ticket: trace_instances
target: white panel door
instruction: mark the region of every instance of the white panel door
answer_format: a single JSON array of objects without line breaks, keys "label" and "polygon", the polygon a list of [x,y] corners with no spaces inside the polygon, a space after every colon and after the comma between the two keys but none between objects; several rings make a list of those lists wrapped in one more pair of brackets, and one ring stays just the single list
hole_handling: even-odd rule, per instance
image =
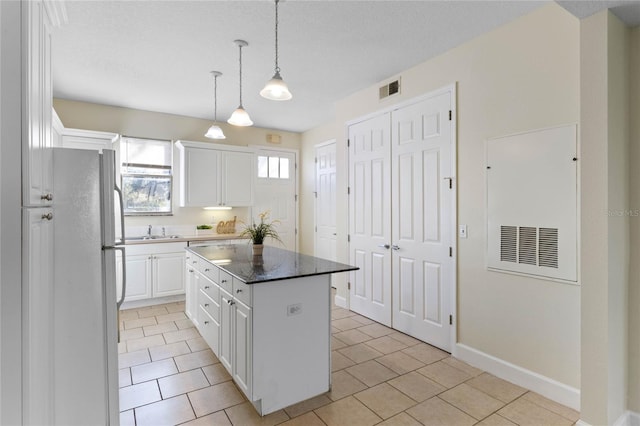
[{"label": "white panel door", "polygon": [[350,162],[349,177],[350,257],[350,264],[357,266],[361,269],[351,273],[350,282],[350,309],[385,325],[391,326],[391,254],[389,247],[391,240],[391,186],[390,163],[390,114],[387,113],[349,126],[349,148]]},{"label": "white panel door", "polygon": [[315,246],[315,256],[331,260],[336,261],[336,234],[336,145],[335,142],[326,144],[316,147],[316,212],[315,216],[316,220],[315,229],[316,233]]},{"label": "white panel door", "polygon": [[449,91],[392,112],[392,188],[393,280],[393,327],[401,331],[448,351],[451,345],[449,317],[451,311],[454,280],[454,262],[450,252],[453,246],[453,232],[452,213],[454,192],[451,188],[453,136],[452,122],[449,117],[452,96]]},{"label": "white panel door", "polygon": [[258,214],[265,211],[270,211],[269,220],[278,220],[277,231],[283,243],[282,245],[270,239],[265,240],[265,244],[283,248],[293,251],[297,250],[297,191],[296,153],[285,151],[258,149],[256,155],[255,192],[253,208],[253,220],[258,220]]}]

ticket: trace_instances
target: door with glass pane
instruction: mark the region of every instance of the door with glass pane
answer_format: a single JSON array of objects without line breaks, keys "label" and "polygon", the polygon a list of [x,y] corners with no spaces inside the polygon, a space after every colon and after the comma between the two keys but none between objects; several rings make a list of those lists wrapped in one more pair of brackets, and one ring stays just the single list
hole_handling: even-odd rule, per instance
[{"label": "door with glass pane", "polygon": [[258,149],[256,153],[256,171],[254,201],[252,212],[253,220],[259,220],[257,215],[268,210],[270,220],[278,220],[277,229],[283,245],[270,239],[266,240],[265,244],[297,251],[297,174],[296,167],[297,153],[293,151]]}]

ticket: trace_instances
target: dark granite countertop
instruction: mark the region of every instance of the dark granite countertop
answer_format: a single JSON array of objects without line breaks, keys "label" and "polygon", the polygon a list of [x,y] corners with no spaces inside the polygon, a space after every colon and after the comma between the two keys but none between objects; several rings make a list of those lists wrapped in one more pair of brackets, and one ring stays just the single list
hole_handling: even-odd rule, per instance
[{"label": "dark granite countertop", "polygon": [[239,244],[217,245],[186,248],[191,252],[205,259],[235,277],[248,284],[254,284],[271,281],[357,270],[357,267],[352,266],[265,245],[263,255],[254,257],[252,253],[252,248],[250,244]]}]

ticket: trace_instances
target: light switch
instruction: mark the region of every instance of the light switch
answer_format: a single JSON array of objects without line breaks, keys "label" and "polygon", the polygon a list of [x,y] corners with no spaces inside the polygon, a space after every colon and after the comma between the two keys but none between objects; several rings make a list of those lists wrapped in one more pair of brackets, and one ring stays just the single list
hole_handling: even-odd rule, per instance
[{"label": "light switch", "polygon": [[459,237],[462,238],[467,238],[467,225],[459,225]]}]

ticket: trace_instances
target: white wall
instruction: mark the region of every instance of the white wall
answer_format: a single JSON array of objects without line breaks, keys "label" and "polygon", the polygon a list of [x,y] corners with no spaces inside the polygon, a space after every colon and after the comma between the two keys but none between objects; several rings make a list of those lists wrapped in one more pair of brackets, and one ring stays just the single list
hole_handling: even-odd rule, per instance
[{"label": "white wall", "polygon": [[[485,141],[489,138],[535,129],[579,122],[580,101],[579,82],[579,21],[556,4],[550,4],[500,28],[401,73],[401,96],[378,102],[378,84],[337,102],[333,135],[329,124],[303,134],[303,158],[308,158],[308,150],[323,139],[336,138],[338,151],[338,208],[339,260],[348,261],[346,235],[347,225],[347,161],[344,123],[387,106],[457,82],[458,128],[458,223],[468,225],[468,239],[458,240],[458,339],[460,343],[557,381],[575,389],[580,387],[580,286],[571,285],[487,271],[485,264]],[[309,228],[305,227],[302,239],[306,248],[313,237]],[[346,287],[341,283],[337,293],[346,297]]]}]

